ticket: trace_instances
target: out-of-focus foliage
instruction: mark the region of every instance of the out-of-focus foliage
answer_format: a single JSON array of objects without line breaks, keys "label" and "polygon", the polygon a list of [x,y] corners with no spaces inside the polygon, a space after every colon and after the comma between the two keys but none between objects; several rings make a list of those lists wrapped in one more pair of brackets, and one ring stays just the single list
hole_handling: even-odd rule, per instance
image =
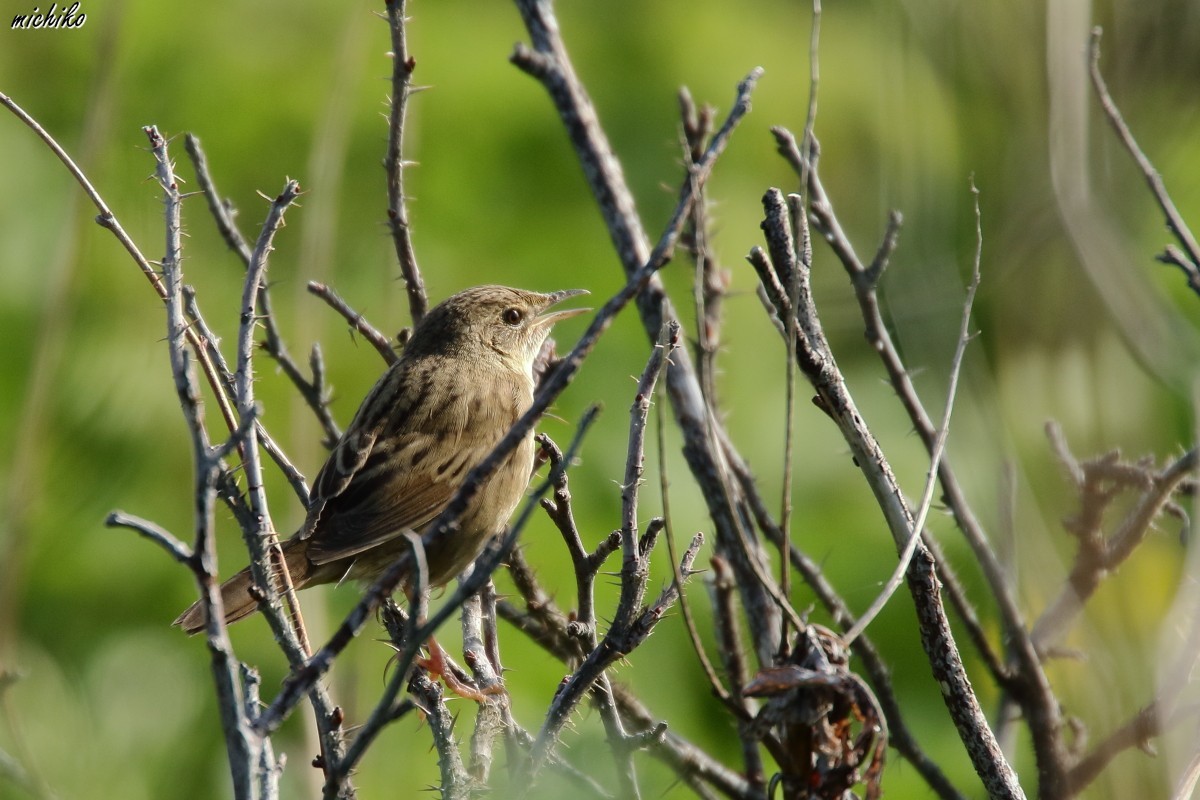
[{"label": "out-of-focus foliage", "polygon": [[[861,254],[875,251],[889,208],[903,210],[906,227],[882,288],[891,322],[930,409],[939,409],[975,234],[968,176],[982,189],[983,281],[949,452],[983,521],[1009,558],[1031,618],[1056,592],[1070,550],[1057,523],[1074,505],[1040,433],[1046,418],[1058,418],[1076,452],[1174,453],[1193,437],[1186,375],[1147,371],[1137,353],[1188,350],[1200,301],[1152,257],[1167,240],[1157,209],[1075,74],[1092,24],[1105,25],[1103,68],[1116,98],[1185,215],[1200,229],[1200,6],[1181,0],[1097,4],[1094,19],[1056,3],[863,2],[825,4],[818,131],[823,180]],[[32,134],[7,113],[0,123],[0,667],[24,673],[0,704],[0,748],[21,758],[62,797],[209,798],[229,793],[204,647],[167,626],[195,594],[189,575],[147,542],[100,526],[106,512],[120,506],[190,538],[190,455],[167,369],[162,307],[61,166]],[[140,125],[201,137],[219,183],[251,236],[287,175],[308,191],[277,240],[271,270],[277,312],[294,354],[322,343],[343,424],[382,367],[378,357],[303,288],[323,279],[386,332],[408,323],[384,219],[383,154],[388,34],[371,3],[179,4],[83,1],[86,25],[73,31],[0,30],[0,84],[72,152],[147,256],[162,253],[161,207]],[[784,353],[753,294],[755,277],[742,258],[759,239],[760,198],[768,186],[796,187],[767,130],[776,124],[802,129],[808,97],[810,11],[801,3],[633,2],[559,3],[563,30],[653,235],[667,218],[680,174],[675,94],[679,86],[727,111],[737,81],[756,64],[766,68],[753,108],[711,180],[717,251],[732,277],[719,388],[734,436],[773,498],[780,493]],[[506,3],[416,2],[409,31],[418,82],[432,87],[412,101],[407,149],[416,250],[435,300],[472,283],[498,282],[538,289],[587,287],[598,304],[621,284],[620,270],[565,136],[541,88],[506,62],[523,28]],[[1174,530],[1162,530],[1104,590],[1071,642],[1091,658],[1053,667],[1067,707],[1100,736],[1150,698],[1156,650],[1184,557]],[[798,393],[794,534],[858,609],[866,608],[895,558],[881,519],[835,431]],[[609,409],[586,445],[572,485],[588,543],[616,528],[626,409],[649,343],[629,315],[608,336],[542,429],[564,441],[585,404],[601,400]],[[841,268],[817,242],[815,284],[823,319],[863,409],[910,493],[919,494],[926,462],[867,348]],[[652,708],[681,732],[737,763],[734,741],[673,617],[616,676],[648,691]],[[890,662],[914,730],[969,795],[978,788],[929,676],[904,596],[870,629]],[[185,205],[185,270],[213,327],[232,337],[241,272],[196,198]],[[408,719],[379,740],[358,778],[364,797],[410,796],[437,780],[426,733]],[[258,387],[269,426],[307,475],[321,463],[318,427],[264,357]],[[517,717],[535,729],[562,669],[507,629],[503,646]],[[365,635],[333,672],[333,689],[352,723],[365,714],[381,686],[389,652]],[[1169,782],[1168,763],[1133,753],[1120,757],[1095,791],[1103,797],[1150,796]],[[1109,313],[1118,272],[1149,291],[1187,336],[1155,341],[1148,320]],[[1098,212],[1086,221],[1120,246],[1096,264],[1064,224],[1063,193],[1083,180]],[[676,536],[708,527],[673,436],[667,438]],[[287,796],[311,796],[313,742],[300,719],[285,728]],[[525,539],[546,584],[566,590],[567,558],[549,522],[538,520]],[[262,668],[269,693],[285,669],[258,619],[233,630],[240,657]],[[314,592],[305,602],[318,639],[355,596],[351,588]],[[269,478],[276,524],[289,531],[303,515],[277,474]],[[933,522],[990,616],[961,541],[945,519]],[[234,525],[222,517],[221,569],[239,568],[246,558]],[[894,797],[922,793],[913,770],[893,763],[884,784]],[[680,257],[663,276],[688,309],[689,265]],[[588,715],[568,740],[568,757],[591,745],[599,725]],[[647,796],[676,795],[669,774],[647,767]],[[1015,763],[1032,787],[1031,759],[1018,751]],[[646,489],[643,518],[657,512],[657,491]],[[703,623],[706,603],[698,581],[691,596]],[[1082,145],[1083,174],[1065,170]],[[11,0],[0,19],[33,9]],[[186,178],[182,139],[172,149]]]}]

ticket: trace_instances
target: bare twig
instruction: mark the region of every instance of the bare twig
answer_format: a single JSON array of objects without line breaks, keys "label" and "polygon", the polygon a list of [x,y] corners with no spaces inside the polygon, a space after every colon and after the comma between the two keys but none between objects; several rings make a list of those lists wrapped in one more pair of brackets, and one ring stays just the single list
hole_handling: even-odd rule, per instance
[{"label": "bare twig", "polygon": [[[279,785],[286,759],[275,759],[270,738],[264,738],[258,764],[259,792],[259,800],[279,800]],[[239,673],[244,689],[244,712],[247,718],[251,718],[258,713],[261,706],[260,689],[261,679],[257,671],[244,663],[239,663]],[[355,797],[352,791],[343,796],[347,798]]]},{"label": "bare twig", "polygon": [[[274,607],[278,602],[277,586],[281,588],[291,610],[292,629],[302,657],[310,652],[288,570],[285,566],[276,531],[270,516],[257,448],[257,436],[253,433],[247,437],[243,455],[243,468],[248,480],[247,491],[249,505],[257,520],[257,529],[242,531],[251,555],[251,568],[256,583],[264,598],[263,604]],[[254,374],[252,360],[254,345],[254,330],[258,321],[259,293],[265,281],[268,259],[275,233],[283,224],[283,215],[301,193],[298,182],[289,179],[280,195],[275,198],[254,249],[244,282],[236,350],[237,356],[234,378],[238,410],[244,416],[254,405]]]},{"label": "bare twig", "polygon": [[1089,47],[1089,70],[1092,83],[1106,117],[1124,146],[1136,162],[1166,219],[1166,224],[1186,253],[1170,245],[1157,259],[1163,263],[1175,265],[1183,271],[1189,286],[1195,293],[1200,294],[1200,245],[1178,211],[1166,189],[1160,174],[1139,146],[1111,96],[1099,68],[1101,28],[1096,26],[1092,31]]},{"label": "bare twig", "polygon": [[[906,577],[916,606],[920,633],[934,677],[942,688],[943,698],[976,770],[992,797],[1025,797],[1014,772],[1001,752],[967,676],[959,651],[941,602],[934,557],[924,543],[918,543]],[[799,365],[816,391],[819,405],[838,425],[882,512],[898,549],[903,549],[913,528],[913,517],[882,449],[866,425],[847,388],[826,341],[807,284],[807,276],[802,276],[797,306],[789,311],[799,315],[799,330],[796,353]],[[775,307],[782,318],[789,301],[779,290],[791,280],[791,271],[802,267],[797,261],[783,193],[772,188],[763,199],[767,217],[763,225],[771,253],[770,260],[759,248],[753,262]]]},{"label": "bare twig", "polygon": [[203,194],[218,231],[228,247],[237,254],[245,267],[249,266],[253,252],[252,248],[236,225],[235,218],[237,213],[231,202],[221,197],[210,172],[206,155],[197,136],[189,133],[185,137],[185,150],[192,162],[199,189]]},{"label": "bare twig", "polygon": [[[166,303],[167,299],[167,290],[155,269],[119,223],[116,217],[87,177],[55,139],[35,120],[5,94],[0,93],[0,104],[7,108],[34,132],[66,167],[99,211],[95,222],[111,232],[130,255],[157,295]],[[208,358],[202,354],[202,347],[191,331],[185,334],[196,352],[206,378],[214,392],[223,418],[230,432],[237,429],[237,421],[229,400],[221,388],[221,382]]]},{"label": "bare twig", "polygon": [[309,292],[319,297],[348,321],[352,329],[364,337],[376,350],[388,365],[394,364],[398,357],[392,344],[385,335],[381,333],[367,322],[364,316],[356,312],[330,287],[312,280],[308,285]]},{"label": "bare twig", "polygon": [[[673,572],[673,577],[677,584],[682,584],[683,578],[678,569],[679,557],[676,551],[674,531],[671,521],[668,462],[665,441],[665,426],[662,405],[656,406],[656,438],[660,484],[660,500],[662,508],[668,552]],[[728,702],[732,699],[730,693],[724,686],[705,650],[686,593],[681,593],[679,603],[684,625],[696,657],[708,680],[714,695],[724,702]]]},{"label": "bare twig", "polygon": [[[331,414],[319,349],[315,346],[310,360],[311,378],[306,377],[288,351],[272,309],[269,283],[263,282],[257,297],[259,317],[264,329],[263,349],[276,361],[310,407],[326,434],[326,444],[331,447],[340,437],[340,431]],[[221,197],[209,168],[207,159],[198,137],[188,134],[185,138],[185,148],[192,162],[198,184],[219,232],[229,248],[237,254],[246,269],[250,268],[255,253],[235,223],[236,211],[231,202]]]},{"label": "bare twig", "polygon": [[[627,634],[640,607],[649,575],[649,547],[637,534],[638,496],[644,468],[644,443],[646,422],[656,383],[679,340],[679,325],[675,323],[664,328],[638,383],[630,423],[625,476],[622,485],[622,523],[620,532],[623,561],[621,572],[621,591],[619,603],[603,642],[597,642],[596,623],[590,597],[585,600],[589,615],[580,617],[585,629],[580,634],[588,654],[578,670],[567,679],[555,696],[533,748],[531,757],[533,772],[538,770],[577,703],[588,693],[612,661],[627,654],[612,647],[617,638]],[[607,684],[600,687],[601,710],[617,765],[623,796],[640,797],[624,730],[612,704]],[[580,578],[582,611],[585,603],[582,590],[585,585],[589,596],[598,564]],[[612,658],[597,658],[596,653],[606,651]],[[653,525],[647,529],[646,538],[652,537]]]},{"label": "bare twig", "polygon": [[[589,653],[580,666],[565,682],[556,695],[533,749],[531,757],[534,769],[546,758],[562,727],[569,718],[569,714],[604,671],[616,661],[631,652],[650,634],[653,628],[678,597],[679,588],[672,582],[655,602],[635,616],[629,618],[620,629],[614,624],[601,642]],[[684,575],[689,574],[696,554],[704,538],[698,533],[683,556],[680,568]]]},{"label": "bare twig", "polygon": [[741,632],[735,607],[733,574],[723,558],[714,554],[711,561],[713,575],[710,585],[712,596],[713,622],[718,642],[717,650],[731,687],[722,699],[731,706],[737,725],[747,779],[760,789],[766,785],[766,776],[759,744],[761,739],[773,753],[777,753],[778,743],[770,733],[759,736],[752,726],[757,710],[757,703],[744,695],[743,688],[750,679],[741,641]]},{"label": "bare twig", "polygon": [[[555,484],[554,501],[543,499],[542,504],[562,534],[572,559],[576,575],[578,610],[564,632],[571,639],[579,655],[571,661],[576,665],[597,646],[598,637],[594,598],[595,579],[607,558],[621,546],[622,530],[614,531],[589,554],[584,547],[573,518],[565,475],[561,475]],[[627,733],[613,698],[613,689],[606,674],[601,673],[589,690],[599,708],[602,721],[607,733],[621,786],[621,796],[635,798],[641,796],[631,755],[641,746],[636,737]],[[525,565],[510,564],[518,586],[530,607],[537,606],[541,591]],[[562,461],[562,455],[547,439],[543,439],[543,447],[553,467]],[[539,608],[540,616],[545,619],[547,613],[558,614],[548,603]],[[653,520],[646,536],[663,525],[661,520]],[[640,552],[640,543],[634,546]]]},{"label": "bare twig", "polygon": [[[720,268],[715,253],[709,249],[710,222],[705,186],[694,178],[695,165],[703,156],[711,139],[716,110],[707,103],[698,109],[688,89],[684,86],[679,92],[684,163],[690,180],[694,181],[691,218],[685,234],[695,268],[692,286],[696,332],[695,340],[697,381],[711,414],[717,406],[716,379],[716,356],[719,349],[723,302],[729,279],[728,273]],[[675,530],[671,522],[664,415],[661,405],[656,405],[656,436],[661,500],[669,559],[677,583],[682,584],[675,542]],[[687,596],[684,592],[680,597],[680,608],[684,624],[695,654],[715,695],[725,703],[731,700],[705,651]]]},{"label": "bare twig", "polygon": [[[696,781],[711,784],[729,798],[761,798],[761,792],[756,790],[739,774],[723,765],[706,752],[669,729],[663,738],[648,750],[650,755],[663,761],[691,786],[703,786]],[[512,624],[564,663],[573,664],[579,661],[578,641],[568,634],[568,620],[562,613],[554,610],[544,596],[535,596],[529,603],[530,613],[521,613],[509,602],[499,602],[497,609],[500,616]],[[647,730],[657,724],[657,718],[625,687],[615,683],[612,687],[614,699],[627,723],[637,730]]]},{"label": "bare twig", "polygon": [[[1079,543],[1074,563],[1063,589],[1034,625],[1032,636],[1039,650],[1043,652],[1054,647],[1105,578],[1127,559],[1153,528],[1153,522],[1166,507],[1179,487],[1197,468],[1200,458],[1196,449],[1192,449],[1157,472],[1146,466],[1121,464],[1116,452],[1081,464],[1070,455],[1057,425],[1049,424],[1047,428],[1048,435],[1075,480],[1080,496],[1080,514],[1066,525]],[[1141,495],[1113,532],[1106,536],[1101,529],[1103,512],[1115,498],[1120,489],[1139,487]]]},{"label": "bare twig", "polygon": [[123,527],[133,530],[142,536],[154,542],[164,549],[178,562],[184,565],[190,565],[193,559],[193,552],[191,548],[164,528],[148,520],[117,510],[109,513],[105,520],[105,526],[110,527]]},{"label": "bare twig", "polygon": [[[701,796],[706,796],[701,790],[708,784],[727,797],[745,800],[761,798],[761,791],[739,774],[723,765],[692,743],[669,730],[652,741],[648,752],[668,765]],[[659,722],[642,703],[629,691],[618,685],[614,685],[614,697],[627,723],[635,730],[652,730]],[[673,583],[666,591],[671,592],[675,588]]]},{"label": "bare twig", "polygon": [[[249,800],[258,794],[262,783],[272,772],[268,737],[254,732],[245,709],[234,656],[225,626],[220,592],[216,585],[213,505],[220,462],[209,443],[198,392],[188,358],[182,286],[180,194],[166,140],[154,126],[144,127],[156,165],[155,176],[164,194],[166,241],[166,252],[162,261],[168,350],[175,388],[191,441],[194,469],[194,518],[195,542],[187,560],[199,586],[207,618],[206,633],[219,710],[236,798]],[[159,528],[154,537],[178,559],[183,544]],[[240,427],[242,445],[252,435],[249,423]],[[144,535],[152,535],[152,528],[139,524],[135,526]],[[255,416],[248,406],[244,422]]]},{"label": "bare twig", "polygon": [[[587,552],[575,522],[567,472],[561,468],[565,456],[548,436],[539,433],[538,440],[542,452],[556,475],[551,498],[543,498],[541,505],[560,532],[572,561],[576,584],[576,606],[573,623],[563,632],[569,632],[577,654],[577,658],[581,658],[586,649],[594,645],[596,637],[596,617],[594,601],[594,582],[599,569],[620,544],[620,532],[615,530],[597,545],[594,552]],[[538,615],[543,624],[551,625],[562,616],[553,599],[542,590],[520,549],[514,551],[508,562],[509,572],[528,609]]]},{"label": "bare twig", "polygon": [[[622,171],[586,90],[574,72],[551,4],[538,0],[516,0],[532,44],[517,46],[510,60],[541,82],[554,104],[583,169],[627,277],[654,256]],[[721,424],[710,415],[691,357],[681,350],[668,368],[666,384],[676,419],[685,437],[684,454],[693,475],[699,483],[715,527],[717,548],[729,554],[731,564],[743,579],[738,582],[760,658],[769,659],[779,639],[780,613],[773,596],[752,577],[763,570],[759,563],[766,560],[760,544],[743,524],[748,517],[738,497],[730,496],[720,477],[725,469],[724,459],[710,431]],[[694,179],[681,186],[680,201],[668,229],[676,230],[676,220],[688,214],[695,185],[703,185],[737,125],[749,111],[751,93],[762,71],[756,68],[740,83],[733,107],[692,172]],[[660,280],[653,279],[638,296],[638,306],[644,330],[655,341],[665,321],[678,318]],[[676,241],[673,235],[657,247],[667,256]]]},{"label": "bare twig", "polygon": [[[615,530],[590,553],[583,547],[570,510],[570,496],[565,475],[556,481],[553,499],[541,502],[563,535],[576,569],[580,608],[569,621],[537,582],[520,552],[516,550],[509,556],[508,567],[516,588],[525,602],[526,612],[520,612],[511,603],[501,602],[497,607],[499,614],[548,651],[573,668],[578,667],[584,655],[582,644],[595,641],[593,598],[589,587],[604,560],[619,547],[622,532]],[[712,775],[714,783],[727,787],[734,785],[726,780],[730,775],[702,751],[667,731],[664,738],[652,733],[648,743],[644,734],[656,730],[647,713],[634,699],[625,687],[609,683],[603,672],[592,693],[605,716],[610,712],[609,702],[614,702],[623,719],[617,727],[607,715],[604,723],[627,751],[650,745],[651,754],[676,768],[680,776],[700,797],[711,797],[711,793],[701,781]],[[552,468],[564,458],[546,437],[540,437]],[[630,707],[639,709],[634,722],[641,733],[628,733]],[[743,781],[729,796],[744,797],[750,791]],[[550,750],[547,762],[552,765],[558,761],[557,755]]]},{"label": "bare twig", "polygon": [[[1017,671],[1011,677],[991,648],[971,606],[940,554],[935,538],[925,537],[948,595],[963,618],[972,641],[1001,686],[1017,680],[1023,709],[1035,737],[1043,787],[1061,786],[1062,756],[1058,705],[1007,576],[985,531],[972,509],[948,459],[943,457],[938,470],[943,497],[981,568],[991,594],[997,604],[1003,629]],[[816,163],[819,148],[815,138],[807,154],[802,154],[792,134],[783,128],[772,128],[780,152],[800,175],[807,175],[810,218],[843,265],[853,285],[867,330],[867,340],[879,355],[893,386],[928,453],[932,454],[936,431],[914,388],[906,368],[884,322],[876,292],[877,282],[895,246],[901,223],[899,212],[890,214],[886,234],[871,266],[862,263],[840,224],[819,175]]]},{"label": "bare twig", "polygon": [[970,321],[974,299],[979,284],[982,249],[982,233],[978,191],[972,177],[971,184],[976,222],[976,249],[971,278],[963,304],[963,310],[956,348],[951,362],[950,375],[943,415],[933,447],[929,471],[909,540],[899,558],[896,569],[877,598],[843,637],[847,644],[852,643],[881,611],[901,583],[922,531],[933,500],[933,495],[937,482],[938,470],[945,448],[959,378],[967,344],[970,339]]},{"label": "bare twig", "polygon": [[408,100],[416,90],[412,85],[412,75],[417,62],[408,52],[406,33],[406,0],[385,0],[386,14],[391,37],[392,93],[389,104],[388,137],[384,166],[387,175],[388,221],[408,298],[412,322],[415,326],[425,314],[428,304],[423,281],[413,247],[404,182],[404,169],[411,164],[405,161],[402,156],[404,128]]},{"label": "bare twig", "polygon": [[818,93],[820,81],[820,67],[819,48],[822,13],[821,0],[812,0],[812,20],[809,45],[809,59],[810,75],[808,103],[805,122],[804,133],[802,140],[806,145],[813,141],[818,105]]},{"label": "bare twig", "polygon": [[[782,543],[791,544],[792,480],[794,465],[795,425],[795,350],[797,318],[795,314],[789,314],[781,321],[785,338],[785,391],[783,467],[779,528],[783,537]],[[812,0],[812,17],[809,45],[810,77],[808,103],[803,138],[805,144],[813,141],[817,113],[820,78],[819,47],[822,9],[820,0]],[[802,209],[792,211],[793,222],[797,229],[794,233],[797,257],[805,266],[805,270],[811,270],[813,254],[807,216]],[[787,546],[780,544],[780,557],[781,590],[784,597],[791,600],[791,569]],[[786,288],[790,304],[793,308],[799,301],[799,271],[794,271],[792,280]],[[785,656],[788,636],[785,629],[781,634],[779,646],[780,655]],[[801,177],[801,190],[806,192],[807,183],[806,176]]]},{"label": "bare twig", "polygon": [[487,785],[492,769],[494,740],[506,727],[505,717],[509,704],[508,695],[503,692],[502,667],[500,660],[496,622],[496,592],[494,584],[489,580],[480,591],[468,598],[462,606],[461,621],[463,636],[463,656],[484,698],[480,704],[471,738],[469,771],[472,779],[477,785]]},{"label": "bare twig", "polygon": [[[722,303],[726,288],[726,278],[708,244],[710,223],[704,186],[697,181],[693,189],[694,197],[686,237],[689,252],[695,265],[693,281],[693,298],[695,309],[696,337],[696,367],[700,385],[709,403],[714,406],[717,402],[715,382],[715,359],[719,346]],[[690,180],[696,163],[702,158],[712,134],[715,112],[712,106],[706,104],[699,110],[685,86],[679,92],[682,122],[684,164]]]},{"label": "bare twig", "polygon": [[[785,342],[785,376],[784,439],[779,524],[783,539],[780,545],[780,560],[781,592],[784,598],[791,601],[791,568],[786,553],[791,536],[792,499],[795,437],[795,355],[798,319],[796,314],[788,313],[783,319]],[[793,270],[792,279],[786,288],[789,308],[793,308],[799,303],[800,276],[812,269],[812,251],[807,220],[803,213],[797,215],[793,211],[793,218],[799,229],[793,243],[797,249],[793,256],[803,264],[803,269]],[[778,648],[779,658],[786,657],[789,638],[786,626],[781,632]],[[815,95],[811,95],[809,102],[815,104]],[[815,112],[815,105],[810,105],[810,114]]]},{"label": "bare twig", "polygon": [[637,532],[637,517],[641,484],[644,473],[645,430],[650,406],[658,379],[678,344],[680,329],[678,323],[668,323],[664,328],[638,382],[634,401],[631,407],[625,474],[621,485],[622,509],[621,519],[622,589],[618,607],[611,624],[613,628],[625,627],[640,604],[649,570],[648,553],[643,553]]},{"label": "bare twig", "polygon": [[454,719],[442,699],[442,686],[424,674],[414,675],[410,685],[410,691],[424,714],[434,741],[439,763],[441,779],[440,786],[441,796],[447,800],[466,800],[470,797],[471,779],[465,768],[453,733]]},{"label": "bare twig", "polygon": [[157,273],[122,227],[116,221],[115,216],[82,170],[50,134],[31,116],[7,95],[0,92],[0,104],[6,107],[41,139],[64,165],[83,189],[100,213],[95,221],[102,226],[109,229],[132,257],[139,268],[161,298],[166,299],[166,289]]}]

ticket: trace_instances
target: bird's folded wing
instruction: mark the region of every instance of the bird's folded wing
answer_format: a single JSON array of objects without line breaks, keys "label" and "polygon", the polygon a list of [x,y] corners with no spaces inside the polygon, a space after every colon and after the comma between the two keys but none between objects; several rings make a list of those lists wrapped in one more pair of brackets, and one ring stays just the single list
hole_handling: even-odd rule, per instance
[{"label": "bird's folded wing", "polygon": [[310,516],[308,558],[317,565],[355,555],[401,535],[408,530],[419,532],[443,510],[463,482],[468,472],[489,450],[462,442],[451,448],[435,434],[411,432],[403,435],[373,440],[374,447],[360,463],[351,480],[336,481],[340,490],[331,497],[320,497],[320,507],[314,506]]}]

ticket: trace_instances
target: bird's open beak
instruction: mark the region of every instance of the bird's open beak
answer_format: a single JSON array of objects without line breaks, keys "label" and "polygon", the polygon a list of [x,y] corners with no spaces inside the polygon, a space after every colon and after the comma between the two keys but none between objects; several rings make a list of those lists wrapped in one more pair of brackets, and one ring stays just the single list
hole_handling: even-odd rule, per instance
[{"label": "bird's open beak", "polygon": [[[575,308],[550,312],[545,311],[536,317],[535,322],[539,327],[549,327],[563,320],[589,312],[592,308]],[[550,293],[546,295],[548,301],[545,308],[548,309],[569,298],[589,294],[588,290],[572,289]]]}]

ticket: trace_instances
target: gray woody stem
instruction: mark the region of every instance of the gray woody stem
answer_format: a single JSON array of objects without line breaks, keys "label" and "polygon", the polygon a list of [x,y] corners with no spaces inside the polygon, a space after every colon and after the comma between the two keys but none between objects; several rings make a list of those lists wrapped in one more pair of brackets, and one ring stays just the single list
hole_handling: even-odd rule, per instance
[{"label": "gray woody stem", "polygon": [[[261,606],[276,638],[293,668],[305,664],[310,651],[291,581],[270,515],[264,486],[255,429],[247,432],[242,464],[247,477],[248,504],[255,524],[243,528],[243,536],[251,555],[251,570],[256,584],[263,595]],[[280,195],[274,199],[257,241],[245,276],[237,341],[237,365],[234,375],[238,412],[244,416],[254,407],[253,368],[254,330],[257,324],[258,294],[264,282],[274,235],[282,224],[283,214],[300,194],[299,183],[289,179]],[[328,774],[331,765],[341,759],[344,747],[340,726],[342,714],[333,704],[323,686],[313,686],[309,693],[321,742],[321,763]],[[290,620],[280,616],[276,575],[292,612]],[[340,797],[352,797],[355,793],[351,783],[344,782]],[[261,733],[265,733],[256,719],[255,728]]]},{"label": "gray woody stem", "polygon": [[[602,214],[627,276],[654,258],[632,196],[588,94],[573,71],[550,1],[544,0],[516,0],[533,46],[518,45],[511,58],[514,64],[542,82],[558,112]],[[762,662],[768,664],[779,640],[780,612],[770,592],[754,577],[765,572],[766,556],[751,527],[744,500],[723,478],[729,468],[718,444],[721,421],[711,418],[691,357],[681,349],[667,369],[667,389],[677,421],[685,438],[684,454],[708,504],[716,531],[717,549],[726,554],[739,576],[739,586],[749,617],[757,654]],[[684,182],[675,214],[687,214],[694,199],[694,189],[703,184],[738,123],[750,109],[750,95],[762,71],[756,68],[741,82],[733,109],[692,171],[695,180]],[[678,318],[660,280],[653,278],[638,296],[638,306],[644,329],[651,340],[656,339],[664,323]],[[675,246],[671,238],[664,256]],[[717,441],[709,434],[718,430]]]},{"label": "gray woody stem", "polygon": [[1135,160],[1165,217],[1167,226],[1182,246],[1183,250],[1170,245],[1158,257],[1159,261],[1179,267],[1183,272],[1191,289],[1200,295],[1200,245],[1183,219],[1166,189],[1160,173],[1141,149],[1108,91],[1099,68],[1101,28],[1093,28],[1089,49],[1089,70],[1094,89],[1107,119],[1126,149]]},{"label": "gray woody stem", "polygon": [[[879,443],[867,427],[848,390],[826,340],[812,300],[807,274],[798,275],[797,304],[793,309],[783,287],[790,285],[794,270],[804,267],[796,257],[788,208],[782,193],[772,188],[763,199],[767,217],[763,225],[771,255],[769,261],[761,251],[752,260],[780,319],[794,312],[799,322],[796,346],[797,363],[817,392],[819,405],[838,425],[882,512],[899,551],[914,533],[912,514]],[[922,642],[945,702],[978,775],[992,798],[1024,798],[1023,792],[1012,769],[1002,753],[971,686],[941,601],[934,558],[923,542],[918,544],[906,577],[916,606]]]},{"label": "gray woody stem", "polygon": [[[272,307],[269,283],[263,283],[258,292],[258,307],[264,331],[263,349],[273,358],[313,411],[326,434],[327,444],[331,447],[340,437],[340,431],[333,419],[329,406],[319,348],[314,346],[311,357],[312,379],[307,378],[290,354],[279,329]],[[209,169],[207,159],[198,137],[189,133],[185,138],[185,149],[192,161],[197,181],[219,232],[229,248],[236,253],[245,267],[249,268],[254,253],[236,225],[232,203],[222,199]],[[263,439],[266,430],[260,426],[258,436]]]},{"label": "gray woody stem", "polygon": [[364,337],[376,350],[389,366],[399,359],[388,338],[371,325],[362,314],[357,312],[329,286],[316,281],[310,281],[307,287],[309,292],[320,298],[346,319],[352,329]]},{"label": "gray woody stem", "polygon": [[[951,418],[966,347],[970,339],[970,318],[981,276],[982,236],[978,191],[972,182],[977,238],[977,245],[971,279],[964,302],[959,333],[951,365],[944,411],[930,455],[931,464],[913,526],[914,531],[922,531],[932,504],[940,464],[945,452]],[[919,537],[913,534],[903,549],[894,572],[877,598],[868,609],[843,636],[845,643],[851,645],[879,613],[902,582]],[[800,222],[807,232],[807,221],[802,208],[794,209],[794,214],[798,213]],[[811,269],[811,253],[808,253],[807,263]]]},{"label": "gray woody stem", "polygon": [[[942,458],[937,469],[943,499],[972,550],[996,602],[1013,665],[1005,667],[993,651],[961,586],[940,556],[934,538],[927,538],[946,592],[959,611],[970,637],[997,681],[1018,698],[1034,738],[1042,787],[1061,787],[1065,765],[1059,707],[1006,574],[979,519],[971,507],[948,458]],[[922,403],[882,317],[877,290],[878,282],[896,245],[901,221],[898,212],[892,212],[884,239],[871,265],[863,264],[839,222],[816,165],[819,150],[815,139],[807,153],[802,153],[792,134],[783,128],[773,128],[779,151],[805,181],[809,196],[808,212],[814,225],[842,263],[854,289],[866,327],[866,336],[888,373],[890,381],[931,458],[936,448],[937,430]]]},{"label": "gray woody stem", "polygon": [[384,165],[387,175],[388,221],[405,285],[413,324],[417,324],[425,314],[428,303],[422,278],[413,247],[404,186],[404,170],[409,164],[403,160],[402,150],[405,119],[408,99],[415,91],[410,80],[417,61],[408,53],[406,33],[406,0],[385,0],[387,18],[391,35],[393,71],[392,76],[392,95],[389,110],[387,146]]},{"label": "gray woody stem", "polygon": [[[582,622],[584,643],[590,649],[580,668],[567,679],[556,694],[533,748],[531,769],[536,773],[552,748],[575,707],[593,687],[607,668],[616,660],[628,654],[636,644],[630,634],[639,613],[649,575],[649,543],[639,540],[636,521],[639,489],[643,473],[645,426],[652,396],[660,374],[678,345],[679,325],[675,323],[664,328],[638,383],[631,414],[625,478],[622,487],[622,525],[620,533],[623,558],[620,599],[609,630],[603,640],[597,644],[594,614],[589,596]],[[618,718],[605,714],[605,720],[618,762],[618,772],[624,796],[638,796],[636,779],[624,745],[624,731]],[[602,711],[611,708],[611,689],[601,699]],[[594,570],[581,585],[590,594]],[[690,564],[689,559],[680,572],[686,577]],[[580,562],[576,559],[577,575]]]},{"label": "gray woody stem", "polygon": [[[156,163],[155,175],[164,193],[166,225],[166,251],[162,263],[166,308],[168,353],[177,393],[191,438],[194,464],[195,543],[188,561],[199,583],[208,620],[206,632],[235,797],[242,799],[277,796],[278,789],[276,781],[261,782],[260,767],[267,764],[266,775],[274,771],[270,739],[253,731],[246,712],[237,671],[237,664],[225,627],[220,593],[216,580],[216,558],[213,533],[213,509],[216,493],[215,486],[220,464],[208,442],[199,397],[190,365],[185,339],[186,325],[182,292],[180,194],[167,148],[167,142],[154,126],[145,128]],[[249,425],[239,430],[243,443],[251,435]],[[148,536],[153,530],[143,525],[135,527]],[[109,524],[123,522],[121,518],[110,514]],[[162,530],[161,543],[170,542]],[[254,416],[253,409],[248,409],[246,420]],[[177,546],[170,550],[179,555]]]}]

